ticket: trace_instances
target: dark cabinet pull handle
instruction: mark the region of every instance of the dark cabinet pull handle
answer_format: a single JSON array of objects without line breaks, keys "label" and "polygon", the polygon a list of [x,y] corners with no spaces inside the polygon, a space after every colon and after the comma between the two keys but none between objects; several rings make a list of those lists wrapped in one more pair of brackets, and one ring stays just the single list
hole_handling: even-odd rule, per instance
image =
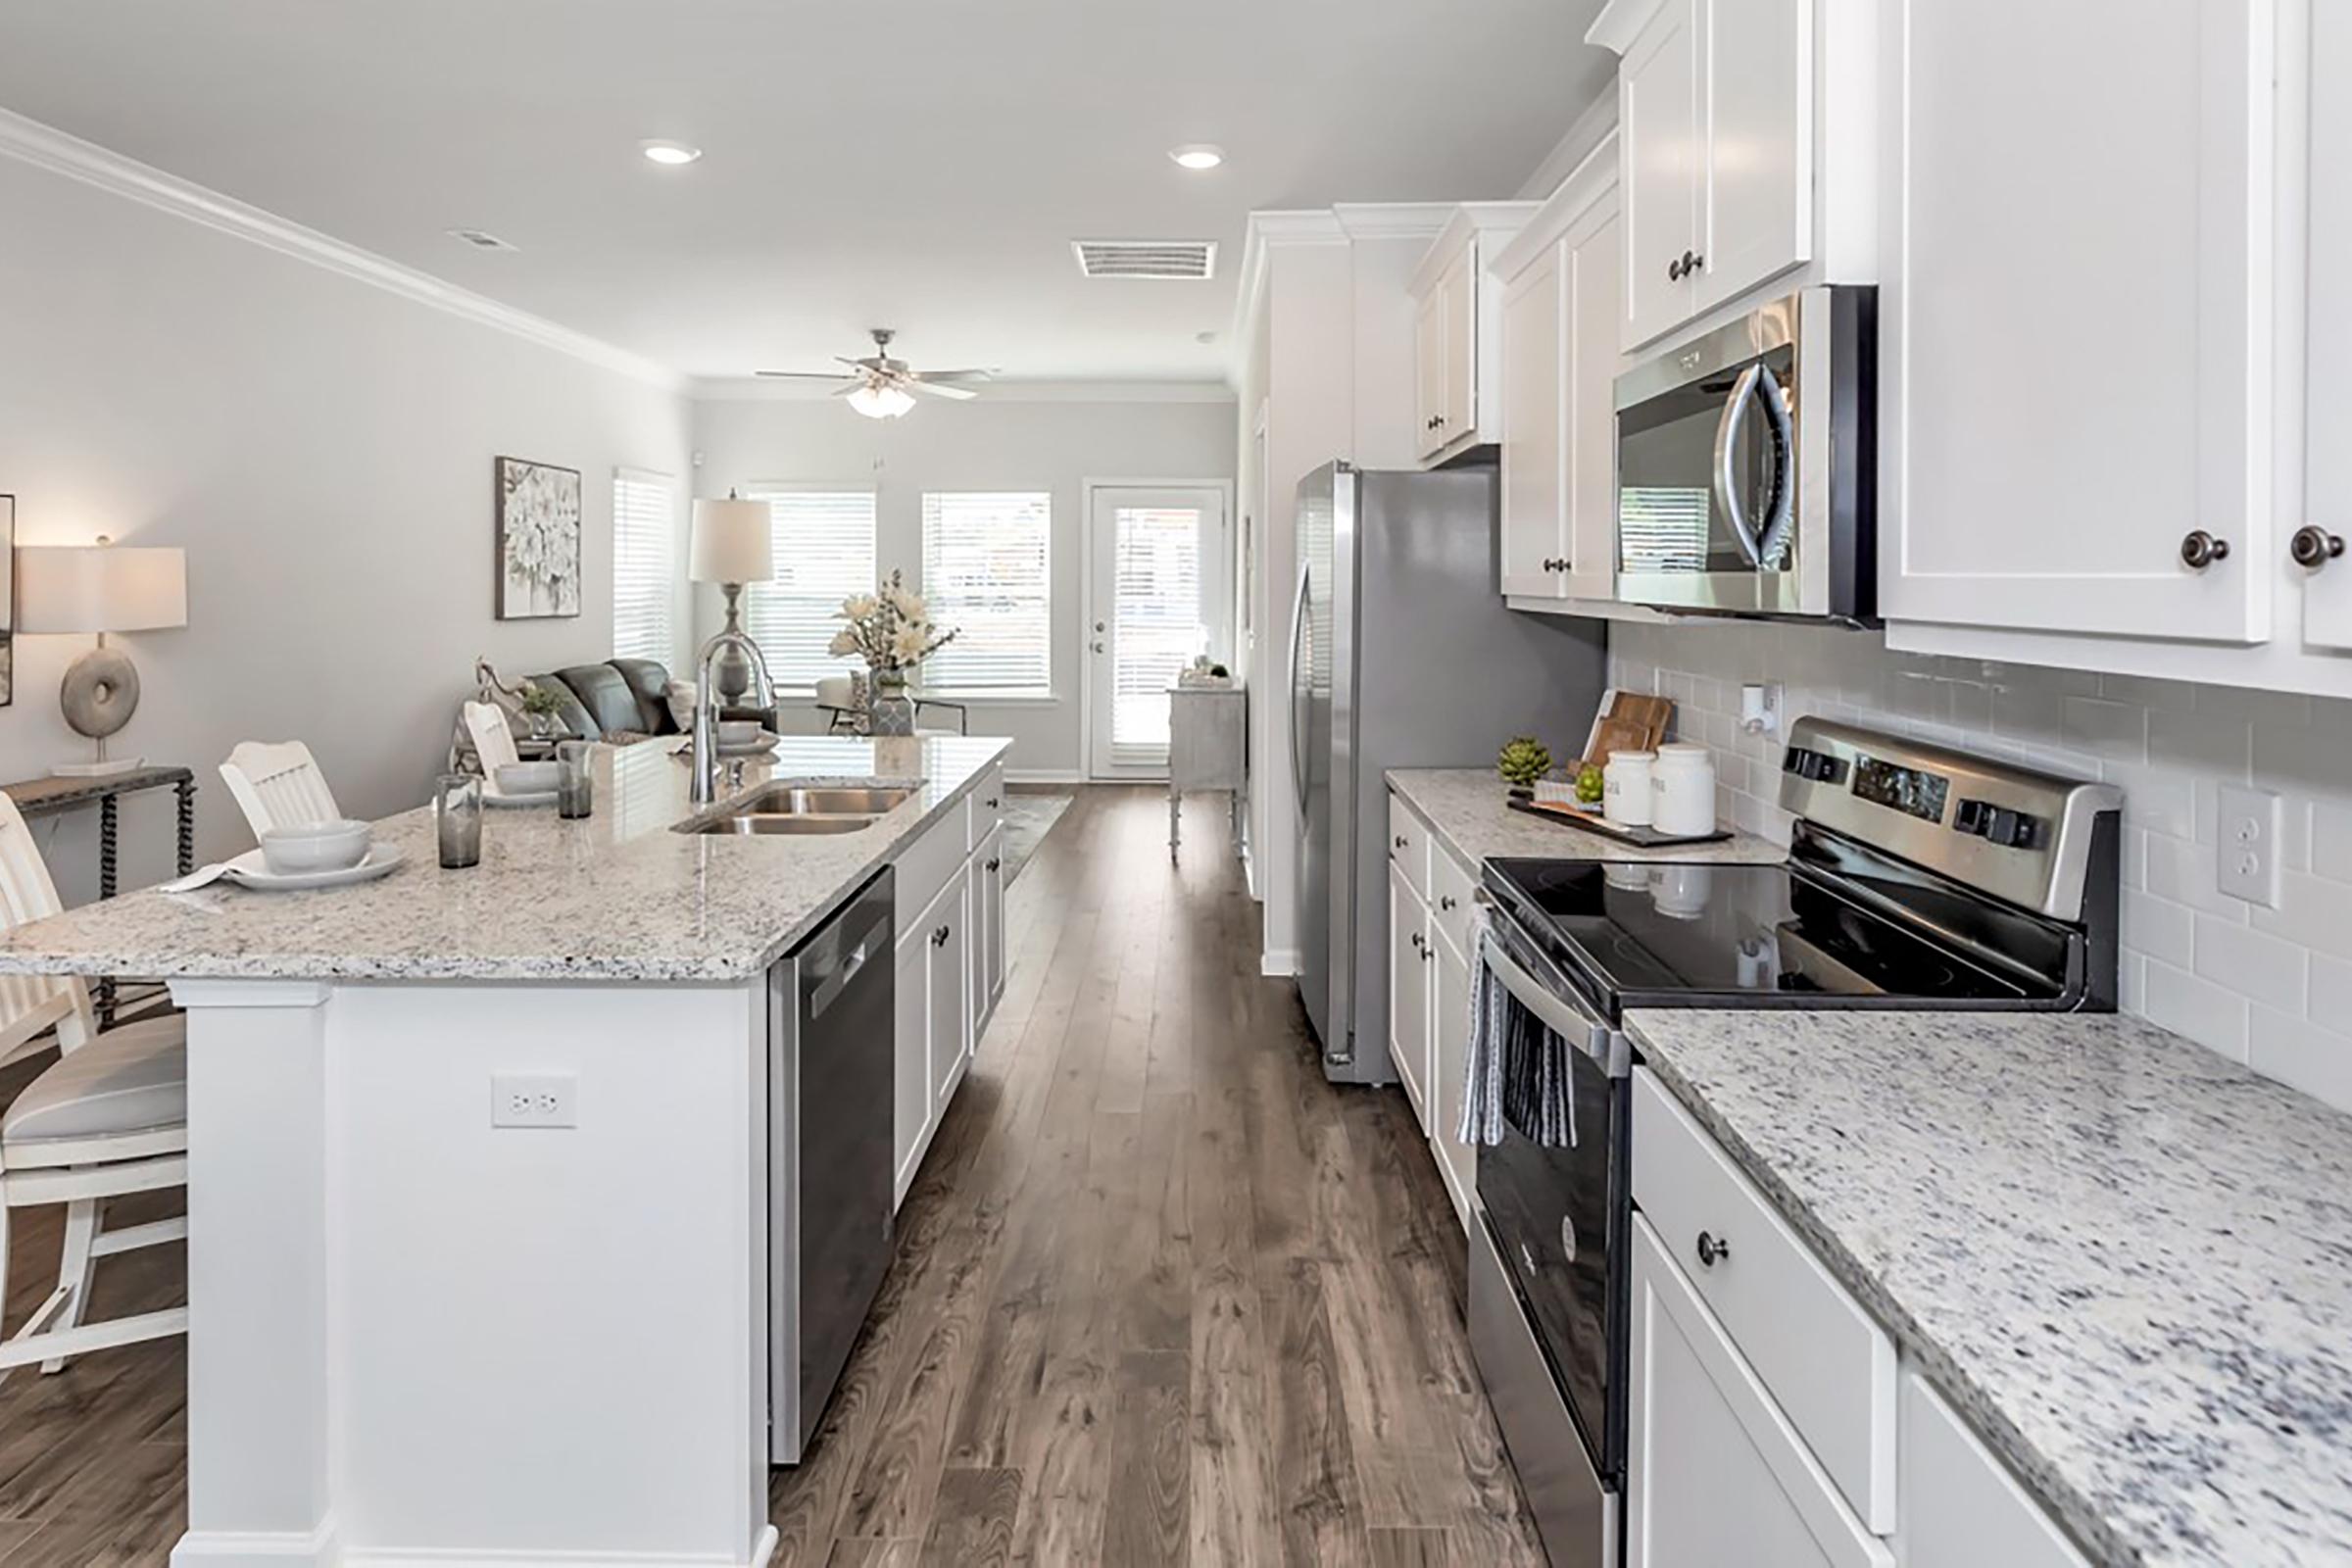
[{"label": "dark cabinet pull handle", "polygon": [[1434,946],[1425,942],[1422,946],[1421,957],[1424,962],[1434,959],[1435,956]]},{"label": "dark cabinet pull handle", "polygon": [[1680,281],[1684,273],[1682,261],[1678,258],[1670,261],[1667,270],[1667,275],[1671,281]]},{"label": "dark cabinet pull handle", "polygon": [[2341,537],[2315,525],[2305,525],[2296,531],[2290,542],[2290,557],[2297,565],[2314,570],[2344,555],[2345,543]]},{"label": "dark cabinet pull handle", "polygon": [[1684,271],[1686,276],[1690,275],[1703,268],[1704,259],[1702,254],[1686,252]]},{"label": "dark cabinet pull handle", "polygon": [[1394,847],[1397,849],[1407,848],[1408,840],[1405,836],[1399,835],[1394,838]]},{"label": "dark cabinet pull handle", "polygon": [[988,798],[984,803],[987,808],[994,809],[1000,808],[1000,802],[999,798]]},{"label": "dark cabinet pull handle", "polygon": [[2182,540],[2180,552],[2181,561],[2192,569],[2202,570],[2213,564],[2228,559],[2230,550],[2228,539],[2217,538],[2201,528],[2189,532]]},{"label": "dark cabinet pull handle", "polygon": [[1719,1261],[1728,1261],[1731,1255],[1731,1250],[1728,1240],[1720,1240],[1703,1230],[1697,1234],[1696,1251],[1702,1266],[1711,1268]]},{"label": "dark cabinet pull handle", "polygon": [[944,947],[950,938],[953,928],[947,924],[942,924],[931,933],[932,944],[936,947]]},{"label": "dark cabinet pull handle", "polygon": [[1421,933],[1412,931],[1409,935],[1410,944],[1417,950],[1424,948],[1424,939]]},{"label": "dark cabinet pull handle", "polygon": [[1002,866],[1002,858],[992,858],[986,864],[986,869],[992,873],[1000,870]]},{"label": "dark cabinet pull handle", "polygon": [[1442,911],[1450,911],[1457,906],[1457,902],[1451,895],[1441,895],[1440,906]]}]

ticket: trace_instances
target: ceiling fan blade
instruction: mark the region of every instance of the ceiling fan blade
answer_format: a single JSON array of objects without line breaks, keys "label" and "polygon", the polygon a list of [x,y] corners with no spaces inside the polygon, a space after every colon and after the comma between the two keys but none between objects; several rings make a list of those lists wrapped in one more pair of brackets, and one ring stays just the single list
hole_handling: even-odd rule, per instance
[{"label": "ceiling fan blade", "polygon": [[759,369],[754,372],[757,376],[768,378],[836,381],[843,379],[841,372],[803,372],[769,369]]},{"label": "ceiling fan blade", "polygon": [[915,372],[924,380],[934,382],[984,382],[993,378],[995,371],[985,368],[972,368],[941,370],[926,370]]},{"label": "ceiling fan blade", "polygon": [[847,397],[869,385],[868,381],[863,378],[854,378],[844,382],[830,394],[834,397]]},{"label": "ceiling fan blade", "polygon": [[971,400],[977,397],[977,392],[961,387],[941,384],[925,378],[910,378],[903,384],[911,391],[958,401]]}]

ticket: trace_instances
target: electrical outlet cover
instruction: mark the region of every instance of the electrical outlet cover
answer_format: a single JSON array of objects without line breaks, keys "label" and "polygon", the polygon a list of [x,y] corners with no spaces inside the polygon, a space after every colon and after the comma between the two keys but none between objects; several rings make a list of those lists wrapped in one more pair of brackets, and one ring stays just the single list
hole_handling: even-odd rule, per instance
[{"label": "electrical outlet cover", "polygon": [[499,1073],[492,1076],[492,1127],[497,1128],[576,1128],[576,1076],[563,1073]]},{"label": "electrical outlet cover", "polygon": [[2278,907],[2279,883],[2278,859],[2280,852],[2280,800],[2275,793],[2227,784],[2219,790],[2217,831],[2218,888],[2223,894],[2266,907]]}]

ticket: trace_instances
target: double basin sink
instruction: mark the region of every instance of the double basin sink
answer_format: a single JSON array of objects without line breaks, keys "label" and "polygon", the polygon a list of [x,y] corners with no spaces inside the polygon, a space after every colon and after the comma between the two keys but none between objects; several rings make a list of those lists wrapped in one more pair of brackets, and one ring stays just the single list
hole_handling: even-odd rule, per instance
[{"label": "double basin sink", "polygon": [[709,835],[747,836],[842,834],[861,830],[915,793],[911,787],[813,786],[775,784],[761,790],[735,806],[725,814],[692,827],[691,832]]}]

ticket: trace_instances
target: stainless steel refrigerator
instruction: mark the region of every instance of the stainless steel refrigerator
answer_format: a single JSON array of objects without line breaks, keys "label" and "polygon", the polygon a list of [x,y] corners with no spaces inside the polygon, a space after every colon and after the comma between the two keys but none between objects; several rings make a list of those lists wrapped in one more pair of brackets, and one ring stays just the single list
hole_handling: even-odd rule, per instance
[{"label": "stainless steel refrigerator", "polygon": [[1388,1045],[1386,769],[1423,766],[1492,767],[1498,749],[1514,734],[1536,734],[1564,761],[1587,738],[1605,680],[1605,644],[1600,622],[1506,610],[1497,584],[1495,470],[1365,471],[1341,462],[1316,470],[1299,483],[1296,517],[1301,568],[1293,598],[1289,771],[1300,827],[1295,866],[1300,993],[1330,1079],[1380,1084],[1395,1079]]}]

